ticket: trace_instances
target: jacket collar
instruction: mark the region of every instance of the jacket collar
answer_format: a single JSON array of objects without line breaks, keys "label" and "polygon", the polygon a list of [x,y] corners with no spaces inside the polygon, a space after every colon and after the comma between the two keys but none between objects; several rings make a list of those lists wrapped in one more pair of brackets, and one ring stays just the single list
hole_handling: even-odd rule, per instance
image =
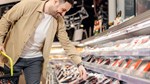
[{"label": "jacket collar", "polygon": [[42,13],[44,9],[44,6],[47,1],[48,0],[44,1],[41,1],[37,9],[37,11]]}]

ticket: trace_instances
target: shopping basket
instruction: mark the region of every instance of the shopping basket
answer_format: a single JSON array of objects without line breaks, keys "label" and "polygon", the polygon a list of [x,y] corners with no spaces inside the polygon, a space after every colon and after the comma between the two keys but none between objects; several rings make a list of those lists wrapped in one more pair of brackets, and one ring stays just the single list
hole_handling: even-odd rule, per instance
[{"label": "shopping basket", "polygon": [[1,55],[6,57],[9,61],[10,65],[10,73],[5,73],[5,69],[2,67],[0,67],[0,84],[18,84],[18,80],[19,76],[21,73],[22,72],[14,72],[13,67],[13,62],[11,58],[3,52],[1,50],[0,53]]}]

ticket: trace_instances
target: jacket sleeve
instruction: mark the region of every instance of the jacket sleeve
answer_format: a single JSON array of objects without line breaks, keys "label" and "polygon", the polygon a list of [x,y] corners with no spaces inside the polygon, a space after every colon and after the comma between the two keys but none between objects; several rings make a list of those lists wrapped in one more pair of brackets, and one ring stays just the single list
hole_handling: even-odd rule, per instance
[{"label": "jacket sleeve", "polygon": [[81,58],[75,47],[71,42],[68,37],[68,33],[67,35],[65,24],[63,19],[61,19],[63,18],[59,19],[59,24],[57,32],[58,41],[59,40],[62,46],[67,54],[72,60],[75,64],[80,64],[78,63],[82,62]]},{"label": "jacket sleeve", "polygon": [[12,25],[15,24],[16,21],[22,16],[24,12],[25,4],[22,4],[25,2],[20,2],[18,3],[10,9],[7,13],[3,15],[0,21],[0,45],[3,43],[4,39],[4,38]]}]

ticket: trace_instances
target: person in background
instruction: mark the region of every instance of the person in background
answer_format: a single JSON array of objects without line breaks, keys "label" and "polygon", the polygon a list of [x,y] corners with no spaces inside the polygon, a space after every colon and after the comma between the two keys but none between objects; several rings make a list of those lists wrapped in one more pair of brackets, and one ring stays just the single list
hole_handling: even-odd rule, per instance
[{"label": "person in background", "polygon": [[[17,71],[21,72],[22,69],[23,71],[25,76],[26,84],[40,84],[41,73],[45,79],[46,75],[46,67],[48,63],[48,60],[49,54],[53,40],[56,34],[62,46],[66,52],[68,56],[72,59],[79,69],[80,75],[83,79],[86,79],[86,71],[83,65],[82,66],[82,62],[81,58],[75,48],[72,44],[67,35],[63,17],[67,11],[71,10],[70,9],[73,5],[74,1],[72,0],[45,0],[47,1],[39,0],[22,0],[22,1],[18,3],[13,7],[4,15],[2,17],[0,21],[0,50],[4,52],[13,59],[14,63],[14,70]],[[9,66],[9,62],[6,62],[6,66],[5,67]]]}]

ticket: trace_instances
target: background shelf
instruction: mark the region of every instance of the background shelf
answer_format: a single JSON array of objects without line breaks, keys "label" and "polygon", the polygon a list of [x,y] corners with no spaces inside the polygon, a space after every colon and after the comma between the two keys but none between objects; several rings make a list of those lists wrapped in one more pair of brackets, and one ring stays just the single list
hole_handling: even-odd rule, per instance
[{"label": "background shelf", "polygon": [[106,43],[119,40],[133,37],[143,35],[150,35],[150,20],[149,22],[150,18],[150,14],[149,16],[150,10],[146,12],[131,19],[118,25],[113,27],[108,30],[106,30],[106,31],[95,36],[89,38],[82,41],[81,40],[81,44],[78,46],[82,45],[83,46],[89,45],[91,46],[93,45]]}]

